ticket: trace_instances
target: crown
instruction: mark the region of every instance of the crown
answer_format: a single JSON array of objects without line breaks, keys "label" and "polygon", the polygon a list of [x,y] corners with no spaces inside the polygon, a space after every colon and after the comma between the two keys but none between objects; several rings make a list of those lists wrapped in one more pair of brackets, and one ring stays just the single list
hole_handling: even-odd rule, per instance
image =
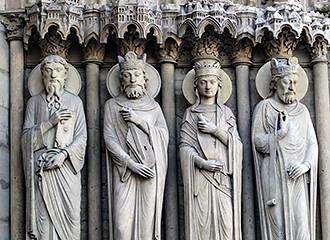
[{"label": "crown", "polygon": [[197,62],[194,64],[195,76],[197,77],[201,76],[210,75],[220,76],[221,72],[221,66],[219,62],[214,60],[215,59],[211,59],[205,60],[204,58],[204,60]]},{"label": "crown", "polygon": [[290,73],[293,74],[297,74],[299,65],[298,60],[296,57],[291,57],[287,59],[282,58],[278,59],[273,58],[271,61],[271,72],[272,76],[274,76],[286,74]]},{"label": "crown", "polygon": [[123,57],[118,55],[118,59],[121,72],[122,70],[139,69],[145,69],[146,58],[146,54],[143,55],[142,59],[138,58],[138,57],[134,52],[130,51]]}]

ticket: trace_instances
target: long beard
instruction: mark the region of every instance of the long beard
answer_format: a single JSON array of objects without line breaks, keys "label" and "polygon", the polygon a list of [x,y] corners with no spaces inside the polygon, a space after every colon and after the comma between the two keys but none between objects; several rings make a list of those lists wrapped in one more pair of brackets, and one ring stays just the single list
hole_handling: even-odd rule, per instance
[{"label": "long beard", "polygon": [[53,109],[54,107],[57,111],[58,110],[61,108],[61,104],[60,91],[60,87],[61,87],[59,83],[57,82],[55,83],[49,83],[46,88],[47,92],[46,98],[47,102],[47,106],[49,110]]},{"label": "long beard", "polygon": [[138,86],[133,88],[128,86],[124,89],[125,95],[128,97],[126,98],[132,99],[136,99],[140,98],[146,94],[146,90],[144,86],[138,85]]},{"label": "long beard", "polygon": [[280,99],[286,104],[292,104],[296,99],[296,94],[291,92],[287,92],[280,96]]}]

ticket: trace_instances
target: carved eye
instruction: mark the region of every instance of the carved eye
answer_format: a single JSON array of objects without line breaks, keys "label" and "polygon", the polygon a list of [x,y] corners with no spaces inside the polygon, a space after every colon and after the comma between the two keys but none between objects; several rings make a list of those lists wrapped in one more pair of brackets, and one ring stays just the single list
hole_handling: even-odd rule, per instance
[{"label": "carved eye", "polygon": [[147,150],[147,148],[148,147],[144,146],[144,149]]}]

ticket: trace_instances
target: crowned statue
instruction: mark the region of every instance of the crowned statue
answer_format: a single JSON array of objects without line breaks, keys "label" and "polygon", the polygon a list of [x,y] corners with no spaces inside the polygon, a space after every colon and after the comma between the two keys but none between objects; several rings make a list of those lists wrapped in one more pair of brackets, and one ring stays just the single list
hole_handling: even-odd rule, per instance
[{"label": "crowned statue", "polygon": [[183,83],[183,92],[185,97],[193,105],[186,110],[182,121],[180,147],[180,156],[184,188],[185,216],[185,240],[203,240],[207,239],[220,240],[241,240],[241,179],[242,157],[242,144],[237,130],[236,119],[231,110],[223,104],[231,95],[231,82],[227,74],[222,70],[218,61],[213,59],[201,59],[195,63],[194,68],[186,76]]},{"label": "crowned statue", "polygon": [[113,98],[109,99],[105,104],[104,127],[104,135],[107,151],[109,194],[110,221],[113,229],[110,234],[117,240],[148,240],[161,239],[161,218],[163,198],[167,168],[167,162],[168,132],[165,120],[159,104],[153,99],[158,93],[160,89],[160,77],[156,69],[146,63],[146,55],[140,60],[134,52],[129,52],[123,57],[119,57],[119,64],[115,65],[110,71],[107,78],[108,89]]},{"label": "crowned statue", "polygon": [[317,140],[308,109],[299,100],[305,95],[308,85],[307,75],[300,66],[296,57],[280,59],[273,59],[262,67],[257,74],[256,83],[258,92],[264,99],[256,107],[254,111],[252,130],[252,139],[256,178],[259,208],[262,240],[316,240],[315,233],[316,195],[318,148]]}]

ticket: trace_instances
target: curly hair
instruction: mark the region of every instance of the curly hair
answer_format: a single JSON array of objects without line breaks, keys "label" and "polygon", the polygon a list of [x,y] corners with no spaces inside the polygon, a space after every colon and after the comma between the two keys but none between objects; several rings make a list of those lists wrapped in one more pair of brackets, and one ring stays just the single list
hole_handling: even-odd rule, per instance
[{"label": "curly hair", "polygon": [[66,70],[67,72],[69,69],[69,65],[67,61],[63,58],[61,56],[55,55],[50,55],[48,56],[41,62],[40,67],[41,72],[43,72],[44,68],[46,64],[51,63],[53,62],[62,64]]}]

